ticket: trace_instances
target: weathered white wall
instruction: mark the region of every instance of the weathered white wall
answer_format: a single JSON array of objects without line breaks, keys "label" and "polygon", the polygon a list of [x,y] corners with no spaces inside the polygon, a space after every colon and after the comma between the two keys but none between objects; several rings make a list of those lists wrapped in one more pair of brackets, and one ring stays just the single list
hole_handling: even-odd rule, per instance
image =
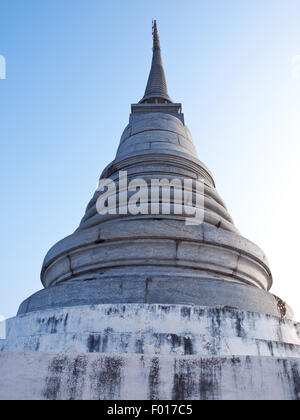
[{"label": "weathered white wall", "polygon": [[33,312],[7,320],[7,340],[0,345],[0,351],[33,351],[75,353],[93,352],[115,354],[142,354],[219,356],[242,355],[288,357],[300,357],[300,325],[292,321],[256,313],[240,311],[228,308],[214,308],[179,305],[117,304],[113,305],[102,305],[80,306]]},{"label": "weathered white wall", "polygon": [[201,399],[207,400],[222,399],[291,400],[300,399],[300,378],[299,373],[300,359],[281,359],[270,357],[242,357],[208,358],[189,356],[174,357],[170,356],[120,355],[89,354],[73,355],[50,354],[35,352],[33,353],[0,353],[0,399],[110,399],[125,400],[148,399],[186,400]]},{"label": "weathered white wall", "polygon": [[178,305],[117,304],[81,306],[40,311],[18,316],[7,321],[7,339],[0,341],[0,399],[205,399],[300,399],[300,326],[295,322],[257,313],[239,311],[228,308],[215,308]]}]

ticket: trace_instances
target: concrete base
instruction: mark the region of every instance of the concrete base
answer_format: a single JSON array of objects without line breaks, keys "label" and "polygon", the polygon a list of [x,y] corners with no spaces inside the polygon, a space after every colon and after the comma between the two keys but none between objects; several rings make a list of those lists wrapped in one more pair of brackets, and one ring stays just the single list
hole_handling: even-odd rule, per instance
[{"label": "concrete base", "polygon": [[12,400],[20,399],[53,400],[153,400],[295,400],[300,399],[300,359],[286,359],[270,357],[239,357],[207,358],[191,356],[184,357],[160,356],[90,354],[71,355],[51,354],[37,352],[33,353],[10,353],[0,353],[0,398]]},{"label": "concrete base", "polygon": [[7,320],[6,324],[7,338],[0,341],[0,399],[188,399],[300,399],[300,325],[292,321],[263,314],[218,307],[202,307],[189,305],[109,304],[67,307],[32,312]]}]

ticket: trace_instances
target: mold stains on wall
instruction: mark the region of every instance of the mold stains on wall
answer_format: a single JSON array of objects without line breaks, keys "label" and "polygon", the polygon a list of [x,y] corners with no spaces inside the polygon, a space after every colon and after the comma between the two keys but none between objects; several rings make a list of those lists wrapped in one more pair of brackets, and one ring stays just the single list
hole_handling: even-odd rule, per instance
[{"label": "mold stains on wall", "polygon": [[68,400],[78,400],[82,399],[83,391],[85,383],[86,371],[88,362],[85,356],[77,356],[74,361],[70,368],[67,383],[67,387],[69,395]]},{"label": "mold stains on wall", "polygon": [[143,354],[144,352],[144,344],[142,339],[137,339],[135,343],[135,350],[137,354]]},{"label": "mold stains on wall", "polygon": [[101,339],[101,335],[94,334],[90,334],[87,341],[87,351],[90,353],[96,353],[100,351]]},{"label": "mold stains on wall", "polygon": [[189,360],[190,359],[175,360],[174,369],[172,399],[179,400],[191,400],[195,399],[208,400],[216,400],[220,398],[220,389],[222,366],[222,359],[215,359],[211,359]]},{"label": "mold stains on wall", "polygon": [[181,337],[176,334],[170,334],[169,337],[170,337],[171,345],[171,352],[176,352],[177,349],[181,347]]},{"label": "mold stains on wall", "polygon": [[152,359],[151,364],[149,375],[148,383],[149,385],[149,391],[148,396],[149,400],[159,400],[159,395],[160,375],[160,370],[159,359],[156,357]]},{"label": "mold stains on wall", "polygon": [[62,379],[62,375],[68,360],[66,356],[62,357],[63,356],[58,356],[53,358],[48,368],[48,375],[46,378],[46,386],[43,392],[43,396],[48,400],[57,400],[59,396],[61,385]]},{"label": "mold stains on wall", "polygon": [[64,328],[68,327],[67,326],[69,314],[67,313],[64,320]]},{"label": "mold stains on wall", "polygon": [[[54,316],[48,318],[47,321],[46,326],[47,324],[47,331],[48,331],[52,334],[56,334],[58,331],[58,327],[62,325],[64,329],[66,328],[68,320],[68,314],[64,315],[66,316],[62,315],[58,317]],[[44,320],[40,321],[43,322]]]},{"label": "mold stains on wall", "polygon": [[222,325],[221,324],[222,320],[221,318],[221,314],[220,310],[217,310],[217,311],[213,308],[208,308],[208,316],[210,317],[211,321],[211,336],[214,337],[220,337],[221,335],[221,329]]},{"label": "mold stains on wall", "polygon": [[184,339],[184,355],[192,355],[193,353],[193,343],[191,337],[187,336],[185,336]]},{"label": "mold stains on wall", "polygon": [[184,307],[181,307],[181,312],[180,310],[181,315],[183,318],[187,318],[189,321],[191,317],[191,307],[186,306],[182,306]]},{"label": "mold stains on wall", "polygon": [[[0,379],[0,399],[6,399],[7,395],[19,399],[27,399],[31,396],[35,399],[58,400],[79,400],[83,399],[94,400],[131,400],[138,396],[151,400],[157,400],[165,398],[175,400],[237,400],[241,399],[268,400],[300,400],[300,388],[299,359],[250,356],[219,357],[171,356],[113,355],[95,354],[67,355],[56,355],[33,353],[0,353],[1,374]],[[22,367],[22,375],[14,366]]]},{"label": "mold stains on wall", "polygon": [[112,337],[113,331],[111,328],[106,328],[103,332],[103,334],[90,334],[87,340],[87,351],[90,353],[104,353],[107,351],[109,340]]},{"label": "mold stains on wall", "polygon": [[152,281],[152,277],[151,279],[150,277],[146,279],[145,284],[145,303],[148,303],[149,287],[149,285]]},{"label": "mold stains on wall", "polygon": [[158,306],[154,309],[157,309],[157,312],[162,312],[164,314],[169,314],[172,308],[172,306],[168,305],[156,305]]},{"label": "mold stains on wall", "polygon": [[181,360],[175,359],[174,364],[173,382],[172,397],[173,400],[180,400],[193,399],[199,393],[197,381],[194,374],[193,363],[188,360]]},{"label": "mold stains on wall", "polygon": [[237,335],[239,337],[246,337],[246,332],[243,326],[244,317],[242,312],[236,312],[235,317],[235,323]]},{"label": "mold stains on wall", "polygon": [[218,400],[220,397],[220,391],[219,389],[221,381],[221,371],[222,359],[209,359],[205,360],[200,360],[200,367],[199,388],[200,400]]},{"label": "mold stains on wall", "polygon": [[93,395],[93,399],[104,400],[109,400],[120,399],[120,394],[122,379],[122,374],[123,362],[122,357],[115,356],[105,357],[104,358],[102,354],[97,360],[93,362],[91,372],[89,379],[90,382],[91,392]]},{"label": "mold stains on wall", "polygon": [[278,297],[275,295],[273,295],[277,302],[277,306],[279,314],[282,317],[280,318],[285,318],[286,314],[287,314],[286,303]]}]

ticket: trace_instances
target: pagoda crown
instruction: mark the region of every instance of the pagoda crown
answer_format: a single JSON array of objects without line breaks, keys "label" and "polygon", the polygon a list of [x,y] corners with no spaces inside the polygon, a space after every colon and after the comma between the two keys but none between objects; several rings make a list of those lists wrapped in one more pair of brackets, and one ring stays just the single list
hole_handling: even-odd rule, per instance
[{"label": "pagoda crown", "polygon": [[160,42],[158,32],[157,23],[154,19],[152,32],[153,34],[153,52],[152,63],[147,85],[144,96],[140,102],[141,103],[172,103],[171,97],[169,97],[166,80],[165,73],[162,61]]}]

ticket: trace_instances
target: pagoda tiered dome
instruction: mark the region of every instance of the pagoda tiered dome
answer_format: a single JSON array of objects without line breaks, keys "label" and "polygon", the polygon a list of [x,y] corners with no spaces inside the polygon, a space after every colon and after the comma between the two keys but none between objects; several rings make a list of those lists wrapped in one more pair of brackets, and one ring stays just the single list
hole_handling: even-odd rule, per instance
[{"label": "pagoda tiered dome", "polygon": [[[41,278],[45,290],[38,293],[21,305],[20,313],[39,309],[80,304],[152,303],[167,304],[187,304],[209,306],[227,306],[243,310],[260,312],[275,315],[290,312],[283,302],[284,311],[280,309],[281,302],[268,292],[272,284],[272,276],[264,252],[252,242],[241,236],[216,188],[212,173],[198,158],[192,135],[186,126],[181,104],[172,102],[169,97],[161,56],[161,51],[156,22],[153,27],[153,58],[145,95],[141,101],[131,106],[129,122],[122,135],[115,159],[103,170],[100,180],[109,179],[118,187],[116,200],[119,201],[120,173],[126,173],[128,182],[141,178],[150,186],[152,180],[171,179],[199,181],[203,183],[202,198],[203,223],[192,225],[186,224],[186,214],[165,213],[153,214],[132,213],[99,214],[97,202],[103,191],[97,190],[88,205],[84,216],[77,230],[71,235],[54,245],[47,254],[42,267]],[[171,197],[171,207],[175,207],[175,192]],[[193,190],[193,196],[197,196],[198,192]]]},{"label": "pagoda tiered dome", "polygon": [[[98,214],[97,201],[102,192],[96,191],[88,206],[79,227],[75,232],[52,247],[45,258],[41,274],[42,283],[48,291],[40,292],[26,305],[20,308],[21,312],[39,308],[65,305],[97,303],[146,303],[212,305],[226,306],[278,315],[278,302],[268,291],[272,284],[272,277],[265,254],[253,243],[241,236],[216,188],[212,173],[198,158],[192,136],[185,123],[181,104],[167,100],[161,101],[161,97],[169,98],[161,56],[161,52],[156,22],[153,29],[153,59],[145,95],[139,103],[132,105],[129,122],[122,135],[115,159],[104,170],[100,179],[110,178],[118,186],[120,172],[127,172],[128,182],[141,177],[149,184],[154,179],[200,180],[204,183],[203,194],[203,223],[190,226],[186,224],[185,214]],[[56,298],[59,292],[64,298]]]}]

